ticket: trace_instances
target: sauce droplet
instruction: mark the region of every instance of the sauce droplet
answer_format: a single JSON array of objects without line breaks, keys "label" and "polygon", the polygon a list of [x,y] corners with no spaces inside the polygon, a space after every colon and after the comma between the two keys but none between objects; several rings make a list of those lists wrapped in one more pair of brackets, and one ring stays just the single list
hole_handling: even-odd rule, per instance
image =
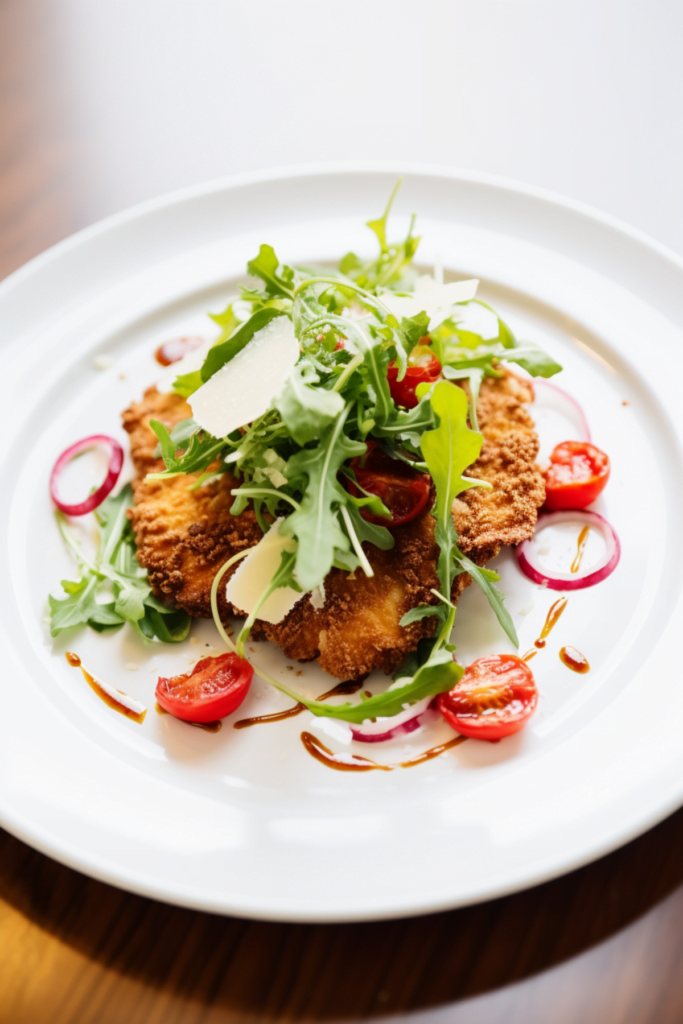
[{"label": "sauce droplet", "polygon": [[547,614],[545,622],[539,637],[535,642],[535,647],[542,650],[546,645],[546,639],[556,624],[565,609],[568,600],[565,595],[554,602],[551,606]]},{"label": "sauce droplet", "polygon": [[72,652],[66,652],[65,656],[67,661],[70,666],[76,668],[80,667],[83,675],[87,683],[100,699],[112,709],[138,723],[142,724],[145,718],[147,711],[146,709],[139,713],[134,711],[118,701],[103,689],[98,682],[82,665],[80,657],[76,654]]},{"label": "sauce droplet", "polygon": [[363,772],[373,770],[392,771],[392,766],[381,765],[369,759],[348,753],[335,754],[319,740],[308,732],[304,730],[301,734],[301,740],[305,748],[310,755],[328,767],[339,771],[354,772]]},{"label": "sauce droplet", "polygon": [[91,688],[97,695],[107,706],[139,724],[143,723],[147,712],[146,709],[140,713],[135,712],[121,703],[111,696],[102,688],[94,677],[81,665],[80,666],[84,677]]},{"label": "sauce droplet", "polygon": [[415,766],[437,757],[444,752],[464,742],[467,737],[458,735],[454,738],[442,744],[429,749],[413,758],[400,763],[400,767],[406,768]]},{"label": "sauce droplet", "polygon": [[222,727],[222,720],[219,720],[211,722],[205,723],[189,722],[185,722],[185,724],[198,728],[211,733],[217,733]]},{"label": "sauce droplet", "polygon": [[587,673],[590,669],[590,664],[583,654],[574,647],[570,646],[561,647],[559,654],[560,658],[564,665],[573,671],[582,674]]},{"label": "sauce droplet", "polygon": [[186,354],[198,348],[204,343],[204,339],[200,337],[192,336],[190,337],[182,337],[169,340],[158,347],[155,353],[155,358],[158,363],[163,366],[167,366],[182,359]]},{"label": "sauce droplet", "polygon": [[582,529],[578,537],[577,546],[577,551],[571,566],[571,573],[576,573],[579,571],[590,531],[590,527],[586,525]]},{"label": "sauce droplet", "polygon": [[441,754],[465,741],[467,737],[457,736],[447,742],[429,749],[403,762],[396,764],[383,765],[364,757],[346,752],[336,755],[318,739],[308,732],[304,731],[301,735],[302,743],[309,754],[328,767],[340,771],[363,771],[376,770],[391,771],[397,768],[409,768],[423,763],[437,757]]},{"label": "sauce droplet", "polygon": [[315,699],[319,701],[323,701],[332,697],[342,695],[352,695],[358,692],[361,688],[366,677],[368,676],[363,676],[359,681],[350,680],[341,682]]},{"label": "sauce droplet", "polygon": [[241,729],[268,722],[281,721],[291,717],[295,717],[305,710],[305,705],[301,703],[297,703],[290,708],[280,712],[271,714],[252,717],[239,720],[232,725],[235,729]]},{"label": "sauce droplet", "polygon": [[[297,716],[305,710],[305,704],[297,703],[290,708],[280,712],[243,719],[232,724],[234,728],[241,729],[268,722],[274,722]],[[363,679],[356,681],[351,680],[341,682],[315,699],[322,701],[334,696],[355,694],[360,689],[363,683]]]},{"label": "sauce droplet", "polygon": [[534,657],[537,655],[538,651],[537,649],[532,648],[523,655],[522,660],[526,662],[530,661]]},{"label": "sauce droplet", "polygon": [[[196,727],[212,733],[218,732],[222,727],[222,720],[206,723],[201,723],[189,722],[176,718],[177,721],[181,721],[184,724]],[[161,715],[166,715],[170,713],[157,702],[155,702],[155,711]]]}]

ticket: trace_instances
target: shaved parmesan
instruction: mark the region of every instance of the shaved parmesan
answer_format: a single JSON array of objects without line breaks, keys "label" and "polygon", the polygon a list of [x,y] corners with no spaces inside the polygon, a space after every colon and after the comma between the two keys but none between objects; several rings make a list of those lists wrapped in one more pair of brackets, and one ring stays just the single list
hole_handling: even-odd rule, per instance
[{"label": "shaved parmesan", "polygon": [[[270,530],[243,560],[229,581],[226,588],[226,599],[238,609],[249,615],[256,606],[259,599],[280,566],[282,553],[294,551],[296,543],[292,537],[280,535],[279,529],[284,519],[281,517],[274,522]],[[305,594],[284,586],[273,592],[258,611],[257,617],[266,622],[279,623]]]},{"label": "shaved parmesan", "polygon": [[287,316],[278,316],[256,333],[242,351],[220,369],[189,398],[194,418],[201,427],[215,437],[224,437],[236,429],[252,422],[267,411],[274,397],[283,387],[299,356],[299,347],[292,323]]},{"label": "shaved parmesan", "polygon": [[171,393],[176,377],[199,370],[202,366],[214,341],[208,339],[199,347],[190,351],[179,360],[166,367],[161,371],[156,383],[157,390],[162,393]]},{"label": "shaved parmesan", "polygon": [[397,295],[391,292],[381,294],[380,299],[398,319],[402,317],[411,318],[424,310],[430,318],[430,329],[434,329],[450,316],[452,305],[468,301],[475,297],[478,283],[476,279],[454,282],[438,285],[430,275],[424,275],[417,279],[413,295]]}]

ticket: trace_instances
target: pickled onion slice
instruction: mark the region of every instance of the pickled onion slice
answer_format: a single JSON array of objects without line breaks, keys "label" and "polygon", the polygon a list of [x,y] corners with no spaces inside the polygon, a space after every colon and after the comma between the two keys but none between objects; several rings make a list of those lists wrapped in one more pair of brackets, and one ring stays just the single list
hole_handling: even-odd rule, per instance
[{"label": "pickled onion slice", "polygon": [[[60,511],[71,516],[79,516],[87,514],[99,506],[111,492],[117,481],[123,464],[124,454],[121,445],[113,438],[106,435],[92,435],[81,440],[68,447],[59,457],[55,463],[50,476],[50,493],[54,503]],[[58,493],[58,483],[60,475],[71,460],[81,453],[95,447],[103,447],[109,452],[109,463],[107,473],[101,485],[81,503],[67,504],[60,499]]]},{"label": "pickled onion slice", "polygon": [[391,717],[377,719],[373,722],[367,721],[359,725],[351,723],[351,732],[354,740],[365,742],[381,742],[393,739],[400,735],[412,732],[419,727],[421,718],[435,700],[432,696],[428,696],[398,714]]},{"label": "pickled onion slice", "polygon": [[568,591],[582,589],[596,584],[607,578],[618,565],[621,552],[619,539],[613,528],[603,517],[596,513],[582,510],[569,510],[545,513],[539,516],[536,528],[536,535],[546,527],[567,522],[579,523],[600,532],[605,542],[605,551],[598,563],[590,566],[581,573],[562,573],[556,572],[551,575],[541,567],[537,559],[534,543],[535,538],[521,543],[516,550],[518,563],[523,573],[534,582],[546,586],[551,590]]},{"label": "pickled onion slice", "polygon": [[569,394],[555,385],[541,379],[534,379],[533,384],[535,395],[535,404],[552,409],[559,413],[574,425],[577,435],[576,440],[591,442],[591,435],[586,417],[580,404]]}]

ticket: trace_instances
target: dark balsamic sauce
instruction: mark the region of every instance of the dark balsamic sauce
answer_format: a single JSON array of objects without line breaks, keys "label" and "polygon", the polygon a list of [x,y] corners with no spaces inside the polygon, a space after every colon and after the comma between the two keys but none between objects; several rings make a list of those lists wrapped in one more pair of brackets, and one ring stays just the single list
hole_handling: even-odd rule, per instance
[{"label": "dark balsamic sauce", "polygon": [[590,669],[590,664],[583,654],[575,648],[571,646],[566,646],[561,648],[559,655],[561,660],[566,667],[575,672],[582,674],[587,673]]}]

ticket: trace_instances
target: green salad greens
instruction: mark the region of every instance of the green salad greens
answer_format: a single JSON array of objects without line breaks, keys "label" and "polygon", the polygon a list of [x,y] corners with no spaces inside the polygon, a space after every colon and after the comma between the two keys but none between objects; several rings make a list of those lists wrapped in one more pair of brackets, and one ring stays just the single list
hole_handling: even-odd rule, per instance
[{"label": "green salad greens", "polygon": [[[256,669],[263,676],[316,713],[356,721],[393,714],[419,699],[452,688],[464,670],[453,661],[450,637],[456,615],[451,592],[457,575],[466,571],[481,588],[506,635],[517,645],[515,628],[495,584],[498,574],[474,565],[459,548],[451,511],[454,498],[470,487],[490,485],[465,474],[479,456],[483,439],[478,430],[476,403],[483,378],[503,376],[501,362],[515,363],[534,376],[550,377],[562,368],[534,344],[518,342],[508,325],[485,303],[471,297],[431,312],[418,306],[408,317],[392,314],[392,296],[414,297],[418,274],[412,263],[420,240],[411,226],[403,243],[388,243],[386,226],[394,195],[381,218],[368,224],[380,242],[377,258],[366,261],[349,252],[336,268],[313,266],[293,267],[282,264],[272,247],[264,244],[247,268],[260,287],[246,288],[214,320],[222,330],[200,370],[177,377],[173,390],[188,398],[247,347],[257,334],[278,317],[290,318],[299,347],[299,359],[266,413],[225,437],[214,438],[190,418],[169,432],[161,422],[152,421],[166,469],[157,477],[199,472],[194,488],[229,471],[238,481],[231,510],[235,515],[252,506],[264,533],[274,517],[285,517],[279,531],[294,540],[263,596],[284,585],[305,593],[321,586],[332,568],[373,573],[363,544],[389,550],[395,543],[390,529],[367,521],[360,513],[366,506],[373,516],[390,516],[379,497],[356,487],[353,495],[342,482],[353,475],[349,460],[365,455],[371,440],[392,458],[430,475],[435,488],[435,535],[440,551],[438,566],[439,589],[430,604],[410,610],[400,624],[433,616],[437,632],[402,666],[389,690],[355,705],[327,705],[308,700]],[[101,560],[85,566],[83,578],[62,602],[54,602],[53,623],[70,624],[72,616],[103,629],[111,615],[127,618],[146,635],[173,618],[151,600],[146,582],[133,571],[134,558],[124,533],[118,540],[119,563],[105,538],[105,521]],[[442,380],[419,386],[415,408],[399,407],[392,397],[388,376],[390,362],[402,381],[414,351],[427,335],[442,368]],[[117,598],[109,605],[94,605],[94,579],[111,579]],[[240,654],[253,618],[253,614],[241,634]],[[468,390],[451,383],[466,382]]]},{"label": "green salad greens", "polygon": [[191,618],[184,612],[167,607],[155,598],[147,580],[147,572],[138,564],[132,528],[126,514],[132,503],[132,488],[127,484],[117,496],[106,499],[95,512],[100,531],[99,543],[96,554],[91,558],[86,554],[63,513],[55,512],[61,534],[74,555],[81,574],[77,581],[61,580],[61,586],[66,596],[62,599],[49,596],[51,635],[56,636],[68,628],[87,624],[99,632],[128,623],[144,638],[170,643],[180,642],[188,636]]}]

